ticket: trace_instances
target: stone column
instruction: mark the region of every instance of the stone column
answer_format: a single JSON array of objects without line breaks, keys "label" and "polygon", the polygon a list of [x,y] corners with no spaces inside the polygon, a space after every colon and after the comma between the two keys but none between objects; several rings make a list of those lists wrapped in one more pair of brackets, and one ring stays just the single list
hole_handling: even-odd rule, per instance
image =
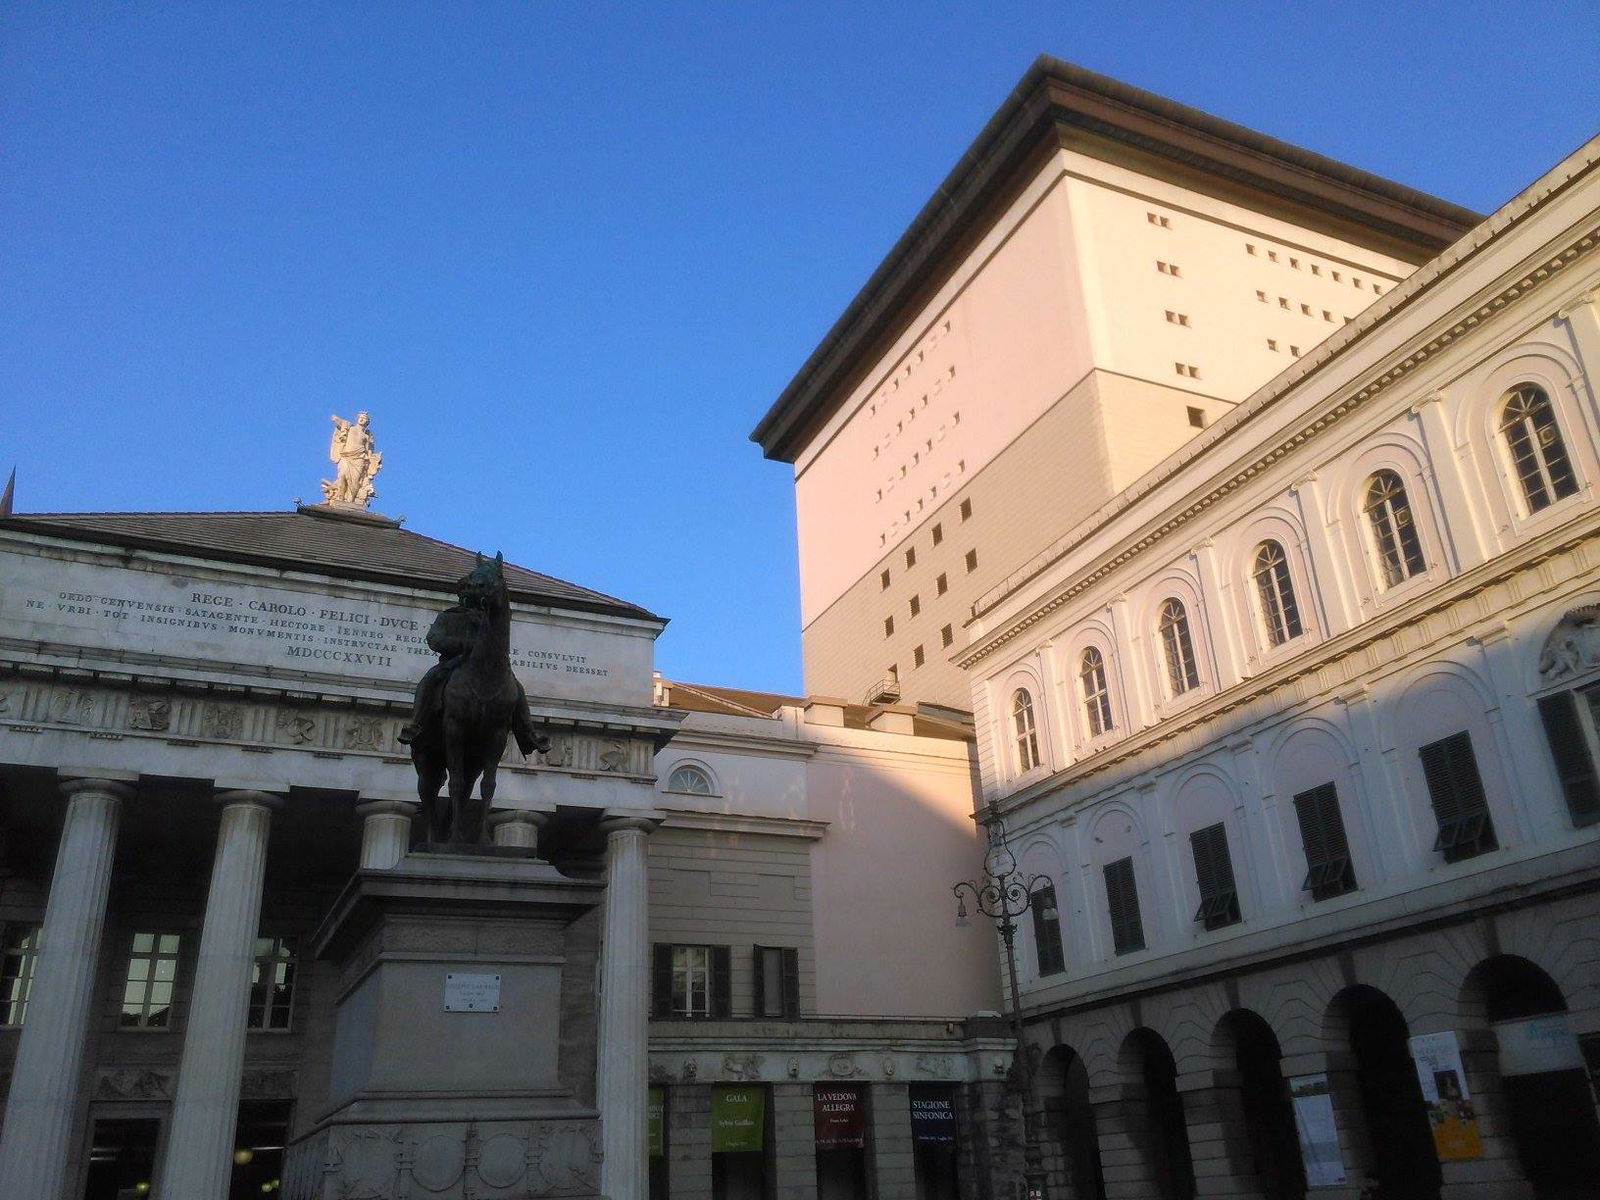
[{"label": "stone column", "polygon": [[222,813],[203,924],[198,958],[158,1194],[188,1200],[223,1200],[228,1195],[245,1047],[250,982],[258,930],[271,812],[282,800],[265,792],[244,790],[219,793]]},{"label": "stone column", "polygon": [[420,805],[414,802],[383,800],[371,800],[357,804],[356,811],[363,819],[360,867],[364,869],[390,869],[397,865],[410,849],[412,823],[420,811]]},{"label": "stone column", "polygon": [[488,820],[495,846],[525,848],[537,852],[539,832],[550,819],[550,813],[524,810],[508,810],[491,813]]},{"label": "stone column", "polygon": [[624,817],[603,820],[600,827],[607,837],[606,893],[603,914],[600,982],[598,1099],[602,1122],[602,1194],[614,1197],[644,1197],[648,1191],[647,1089],[648,1085],[647,1035],[650,958],[648,926],[648,884],[645,838],[658,822],[642,818]]},{"label": "stone column", "polygon": [[72,1129],[109,890],[121,803],[133,795],[128,783],[99,778],[68,779],[60,785],[68,803],[49,894],[29,1003],[16,1057],[0,1142],[0,1196],[61,1200],[65,1187]]}]

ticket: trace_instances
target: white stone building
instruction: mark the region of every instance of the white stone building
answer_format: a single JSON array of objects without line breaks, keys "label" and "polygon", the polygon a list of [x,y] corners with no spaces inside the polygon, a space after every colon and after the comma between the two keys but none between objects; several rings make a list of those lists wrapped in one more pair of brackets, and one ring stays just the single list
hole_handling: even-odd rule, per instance
[{"label": "white stone building", "polygon": [[[1575,154],[978,598],[958,661],[972,680],[984,798],[999,802],[1024,870],[1052,889],[1061,921],[1028,929],[1020,996],[1041,1074],[1037,1115],[1057,1193],[1074,1197],[1243,1196],[1354,1195],[1369,1176],[1390,1196],[1506,1197],[1591,1195],[1600,1162],[1600,1124],[1585,1067],[1600,1064],[1600,743],[1592,701],[1600,685],[1600,401],[1600,253],[1600,140]],[[1238,231],[1231,252],[1248,262],[1254,234]]]}]

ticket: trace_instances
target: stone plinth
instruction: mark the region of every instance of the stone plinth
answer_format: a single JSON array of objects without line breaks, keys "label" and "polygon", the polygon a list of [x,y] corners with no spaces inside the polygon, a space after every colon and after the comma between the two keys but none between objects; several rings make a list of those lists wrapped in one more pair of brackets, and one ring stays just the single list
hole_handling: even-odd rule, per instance
[{"label": "stone plinth", "polygon": [[285,1180],[287,1200],[332,1200],[336,1197],[425,1195],[446,1200],[599,1196],[601,1140],[595,1090],[594,974],[603,883],[569,878],[539,860],[488,854],[412,853],[390,869],[358,871],[315,939],[317,956],[333,962],[339,977],[328,1104],[291,1147]]}]

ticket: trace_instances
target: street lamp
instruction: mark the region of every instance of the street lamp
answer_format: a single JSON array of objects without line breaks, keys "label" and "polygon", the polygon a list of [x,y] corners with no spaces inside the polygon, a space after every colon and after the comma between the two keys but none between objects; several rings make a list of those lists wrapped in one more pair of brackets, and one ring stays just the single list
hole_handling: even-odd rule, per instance
[{"label": "street lamp", "polygon": [[1017,874],[1015,859],[1006,843],[1006,833],[997,802],[991,800],[980,819],[988,835],[989,846],[984,859],[984,875],[980,881],[961,881],[951,888],[958,901],[956,925],[968,925],[966,902],[969,894],[978,912],[994,921],[1004,946],[1011,1001],[1010,1007],[1015,1046],[1010,1082],[1020,1099],[1024,1160],[1025,1200],[1046,1200],[1046,1184],[1039,1145],[1034,1135],[1029,1110],[1032,1087],[1032,1067],[1025,1048],[1014,944],[1017,918],[1030,910],[1033,900],[1033,888],[1043,877]]}]

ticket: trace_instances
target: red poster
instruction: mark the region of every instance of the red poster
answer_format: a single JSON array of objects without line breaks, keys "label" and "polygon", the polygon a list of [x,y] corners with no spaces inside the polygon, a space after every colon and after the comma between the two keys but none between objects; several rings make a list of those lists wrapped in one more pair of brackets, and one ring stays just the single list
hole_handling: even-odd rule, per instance
[{"label": "red poster", "polygon": [[815,1140],[817,1149],[860,1148],[864,1147],[864,1109],[862,1089],[857,1086],[818,1085],[814,1092]]}]

